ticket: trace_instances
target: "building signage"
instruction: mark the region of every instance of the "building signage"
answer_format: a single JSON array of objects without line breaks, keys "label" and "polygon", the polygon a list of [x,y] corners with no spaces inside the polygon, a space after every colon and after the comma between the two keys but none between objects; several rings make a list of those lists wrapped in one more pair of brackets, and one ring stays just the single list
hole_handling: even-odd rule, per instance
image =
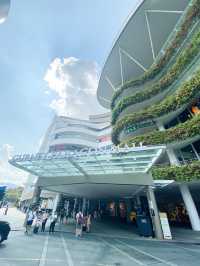
[{"label": "building signage", "polygon": [[[103,146],[105,147],[91,148],[83,148],[82,150],[74,151],[64,151],[45,153],[27,154],[19,155],[15,155],[10,161],[10,162],[31,161],[45,160],[60,159],[66,159],[86,156],[97,155],[115,154],[120,153],[127,153],[133,151],[143,150],[144,148],[140,142],[140,145],[136,147],[134,143],[131,148],[127,145],[126,144],[123,148],[119,146],[114,146],[114,145],[110,147]],[[145,147],[146,150],[149,147]],[[160,147],[163,148],[163,147],[164,146]]]}]

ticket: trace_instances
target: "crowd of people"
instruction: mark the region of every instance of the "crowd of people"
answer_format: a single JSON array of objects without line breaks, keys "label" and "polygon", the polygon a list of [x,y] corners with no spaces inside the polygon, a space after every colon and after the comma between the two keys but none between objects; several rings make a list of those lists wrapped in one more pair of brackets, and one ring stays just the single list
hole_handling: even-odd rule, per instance
[{"label": "crowd of people", "polygon": [[48,211],[44,210],[45,211],[41,211],[30,209],[31,210],[27,210],[25,222],[24,227],[25,225],[25,233],[28,235],[33,234],[31,233],[37,234],[38,232],[42,232],[42,233],[46,231],[47,224],[48,222],[48,230],[49,234],[53,234],[55,231],[55,227],[56,223],[63,224],[67,224],[69,220],[71,224],[71,220],[75,225],[75,235],[77,238],[82,236],[83,232],[85,232],[89,233],[91,230],[91,224],[92,218],[97,220],[98,215],[96,211],[92,214],[94,215],[89,214],[85,215],[80,211],[73,215],[73,217],[68,217],[64,216],[62,212],[56,213],[52,213]]},{"label": "crowd of people", "polygon": [[40,230],[41,232],[45,232],[47,221],[49,221],[49,234],[54,233],[55,229],[55,225],[57,221],[57,214],[50,213],[47,211],[35,211],[31,209],[27,212],[27,213],[25,221],[25,233],[30,234],[35,233],[33,234],[37,234],[39,231]]}]

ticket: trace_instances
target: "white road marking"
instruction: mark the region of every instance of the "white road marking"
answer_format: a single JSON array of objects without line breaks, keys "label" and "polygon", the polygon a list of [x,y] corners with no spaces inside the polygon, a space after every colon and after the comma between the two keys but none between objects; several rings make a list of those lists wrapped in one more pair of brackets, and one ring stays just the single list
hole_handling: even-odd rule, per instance
[{"label": "white road marking", "polygon": [[193,252],[198,253],[200,253],[200,250],[188,248],[184,247],[179,247],[182,249]]},{"label": "white road marking", "polygon": [[95,263],[95,265],[92,261],[91,263],[87,261],[80,261],[79,264],[86,264],[87,266],[91,265],[92,266],[115,266],[113,264],[109,264]]},{"label": "white road marking", "polygon": [[[8,257],[10,258],[3,257],[5,258],[0,258],[0,262],[1,260],[14,261],[39,261],[42,259],[38,258],[12,258]],[[61,259],[45,259],[45,261],[56,262],[62,262],[66,260]]]},{"label": "white road marking", "polygon": [[41,258],[40,259],[39,266],[45,266],[45,262],[47,254],[47,250],[49,239],[49,235],[46,235],[46,236],[43,249],[42,252]]},{"label": "white road marking", "polygon": [[147,265],[142,262],[138,260],[131,256],[127,253],[114,245],[109,243],[109,242],[101,238],[99,239],[107,245],[114,249],[123,255],[127,257],[131,260],[138,264],[139,265],[145,266]]},{"label": "white road marking", "polygon": [[168,261],[162,259],[158,257],[146,252],[139,249],[134,246],[128,244],[120,240],[116,240],[117,242],[122,244],[138,252],[154,259],[158,261],[167,265],[173,266],[177,266],[177,264],[172,263]]},{"label": "white road marking", "polygon": [[63,234],[61,238],[62,238],[62,243],[64,247],[65,254],[67,259],[67,262],[69,266],[74,266],[74,264],[70,253],[66,242],[63,236]]},{"label": "white road marking", "polygon": [[[180,246],[176,244],[176,247],[182,250],[183,249],[187,251],[195,252],[196,253],[200,253],[200,250],[193,249],[185,247]],[[166,244],[171,246],[171,244],[167,243]]]}]

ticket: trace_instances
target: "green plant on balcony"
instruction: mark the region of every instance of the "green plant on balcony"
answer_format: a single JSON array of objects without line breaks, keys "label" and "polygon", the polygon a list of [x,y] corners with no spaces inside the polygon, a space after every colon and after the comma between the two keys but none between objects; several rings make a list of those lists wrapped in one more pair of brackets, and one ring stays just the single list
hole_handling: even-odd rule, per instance
[{"label": "green plant on balcony", "polygon": [[157,82],[149,87],[147,87],[145,91],[140,91],[131,96],[128,96],[119,102],[113,110],[112,115],[112,124],[115,124],[116,121],[121,112],[127,107],[151,98],[157,94],[162,92],[169,88],[182,72],[192,61],[200,51],[200,30],[192,39],[192,41],[180,55],[177,59],[176,62],[171,68],[165,76],[163,77]]},{"label": "green plant on balcony", "polygon": [[161,102],[138,112],[136,112],[132,114],[124,116],[123,118],[118,121],[113,129],[113,134],[115,134],[115,130],[119,134],[123,129],[125,129],[136,126],[139,127],[138,124],[142,123],[144,126],[142,127],[148,126],[148,123],[145,124],[144,121],[149,120],[153,121],[152,120],[161,116],[165,115],[169,113],[177,110],[184,105],[191,103],[200,93],[200,70],[198,70],[195,74],[190,80],[185,82],[178,90],[175,94],[171,95],[166,98]]},{"label": "green plant on balcony", "polygon": [[[134,144],[139,145],[142,141],[143,145],[153,145],[164,144],[168,144],[176,142],[180,142],[200,135],[200,115],[195,115],[193,118],[172,128],[168,129],[164,131],[159,131],[155,130],[149,133],[128,138],[128,139],[124,141],[120,144],[123,148],[124,145],[132,146],[132,144]],[[116,136],[112,136],[113,143],[117,145],[118,144],[119,144],[119,140],[114,138]]]},{"label": "green plant on balcony", "polygon": [[190,29],[197,19],[199,19],[200,13],[200,0],[196,0],[189,9],[181,26],[179,31],[176,33],[175,37],[171,43],[171,44],[166,50],[163,56],[159,59],[157,63],[153,64],[148,71],[144,73],[141,77],[138,78],[127,82],[120,88],[114,93],[111,103],[111,109],[113,109],[115,105],[115,101],[124,90],[131,87],[143,85],[146,81],[152,80],[156,75],[160,73],[165,66],[167,64],[180,46],[183,41],[187,35]]},{"label": "green plant on balcony", "polygon": [[174,180],[179,182],[184,181],[200,180],[200,163],[199,161],[197,162],[193,162],[193,163],[180,166],[170,166],[162,167],[154,166],[152,169],[152,175],[154,180]]}]

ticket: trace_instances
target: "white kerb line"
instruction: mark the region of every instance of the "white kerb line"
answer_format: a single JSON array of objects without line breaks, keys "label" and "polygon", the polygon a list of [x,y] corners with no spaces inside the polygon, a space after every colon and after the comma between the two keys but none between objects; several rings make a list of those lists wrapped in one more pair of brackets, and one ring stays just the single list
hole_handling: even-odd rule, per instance
[{"label": "white kerb line", "polygon": [[131,256],[130,255],[119,248],[112,244],[111,244],[105,240],[101,238],[98,238],[107,245],[114,249],[123,255],[127,257],[131,260],[138,264],[138,265],[147,266],[147,265],[138,260]]},{"label": "white kerb line", "polygon": [[45,266],[45,262],[47,254],[47,250],[49,238],[49,235],[47,235],[45,239],[44,246],[43,247],[42,254],[40,259],[39,266]]},{"label": "white kerb line", "polygon": [[64,249],[65,254],[67,259],[67,262],[69,266],[74,266],[74,264],[70,253],[66,242],[62,234],[61,239],[62,237],[62,242]]},{"label": "white kerb line", "polygon": [[178,266],[178,265],[164,260],[160,258],[148,253],[141,250],[137,248],[122,241],[118,240],[116,240],[117,242],[122,244],[140,253],[150,257],[158,261],[167,265],[174,266]]}]

